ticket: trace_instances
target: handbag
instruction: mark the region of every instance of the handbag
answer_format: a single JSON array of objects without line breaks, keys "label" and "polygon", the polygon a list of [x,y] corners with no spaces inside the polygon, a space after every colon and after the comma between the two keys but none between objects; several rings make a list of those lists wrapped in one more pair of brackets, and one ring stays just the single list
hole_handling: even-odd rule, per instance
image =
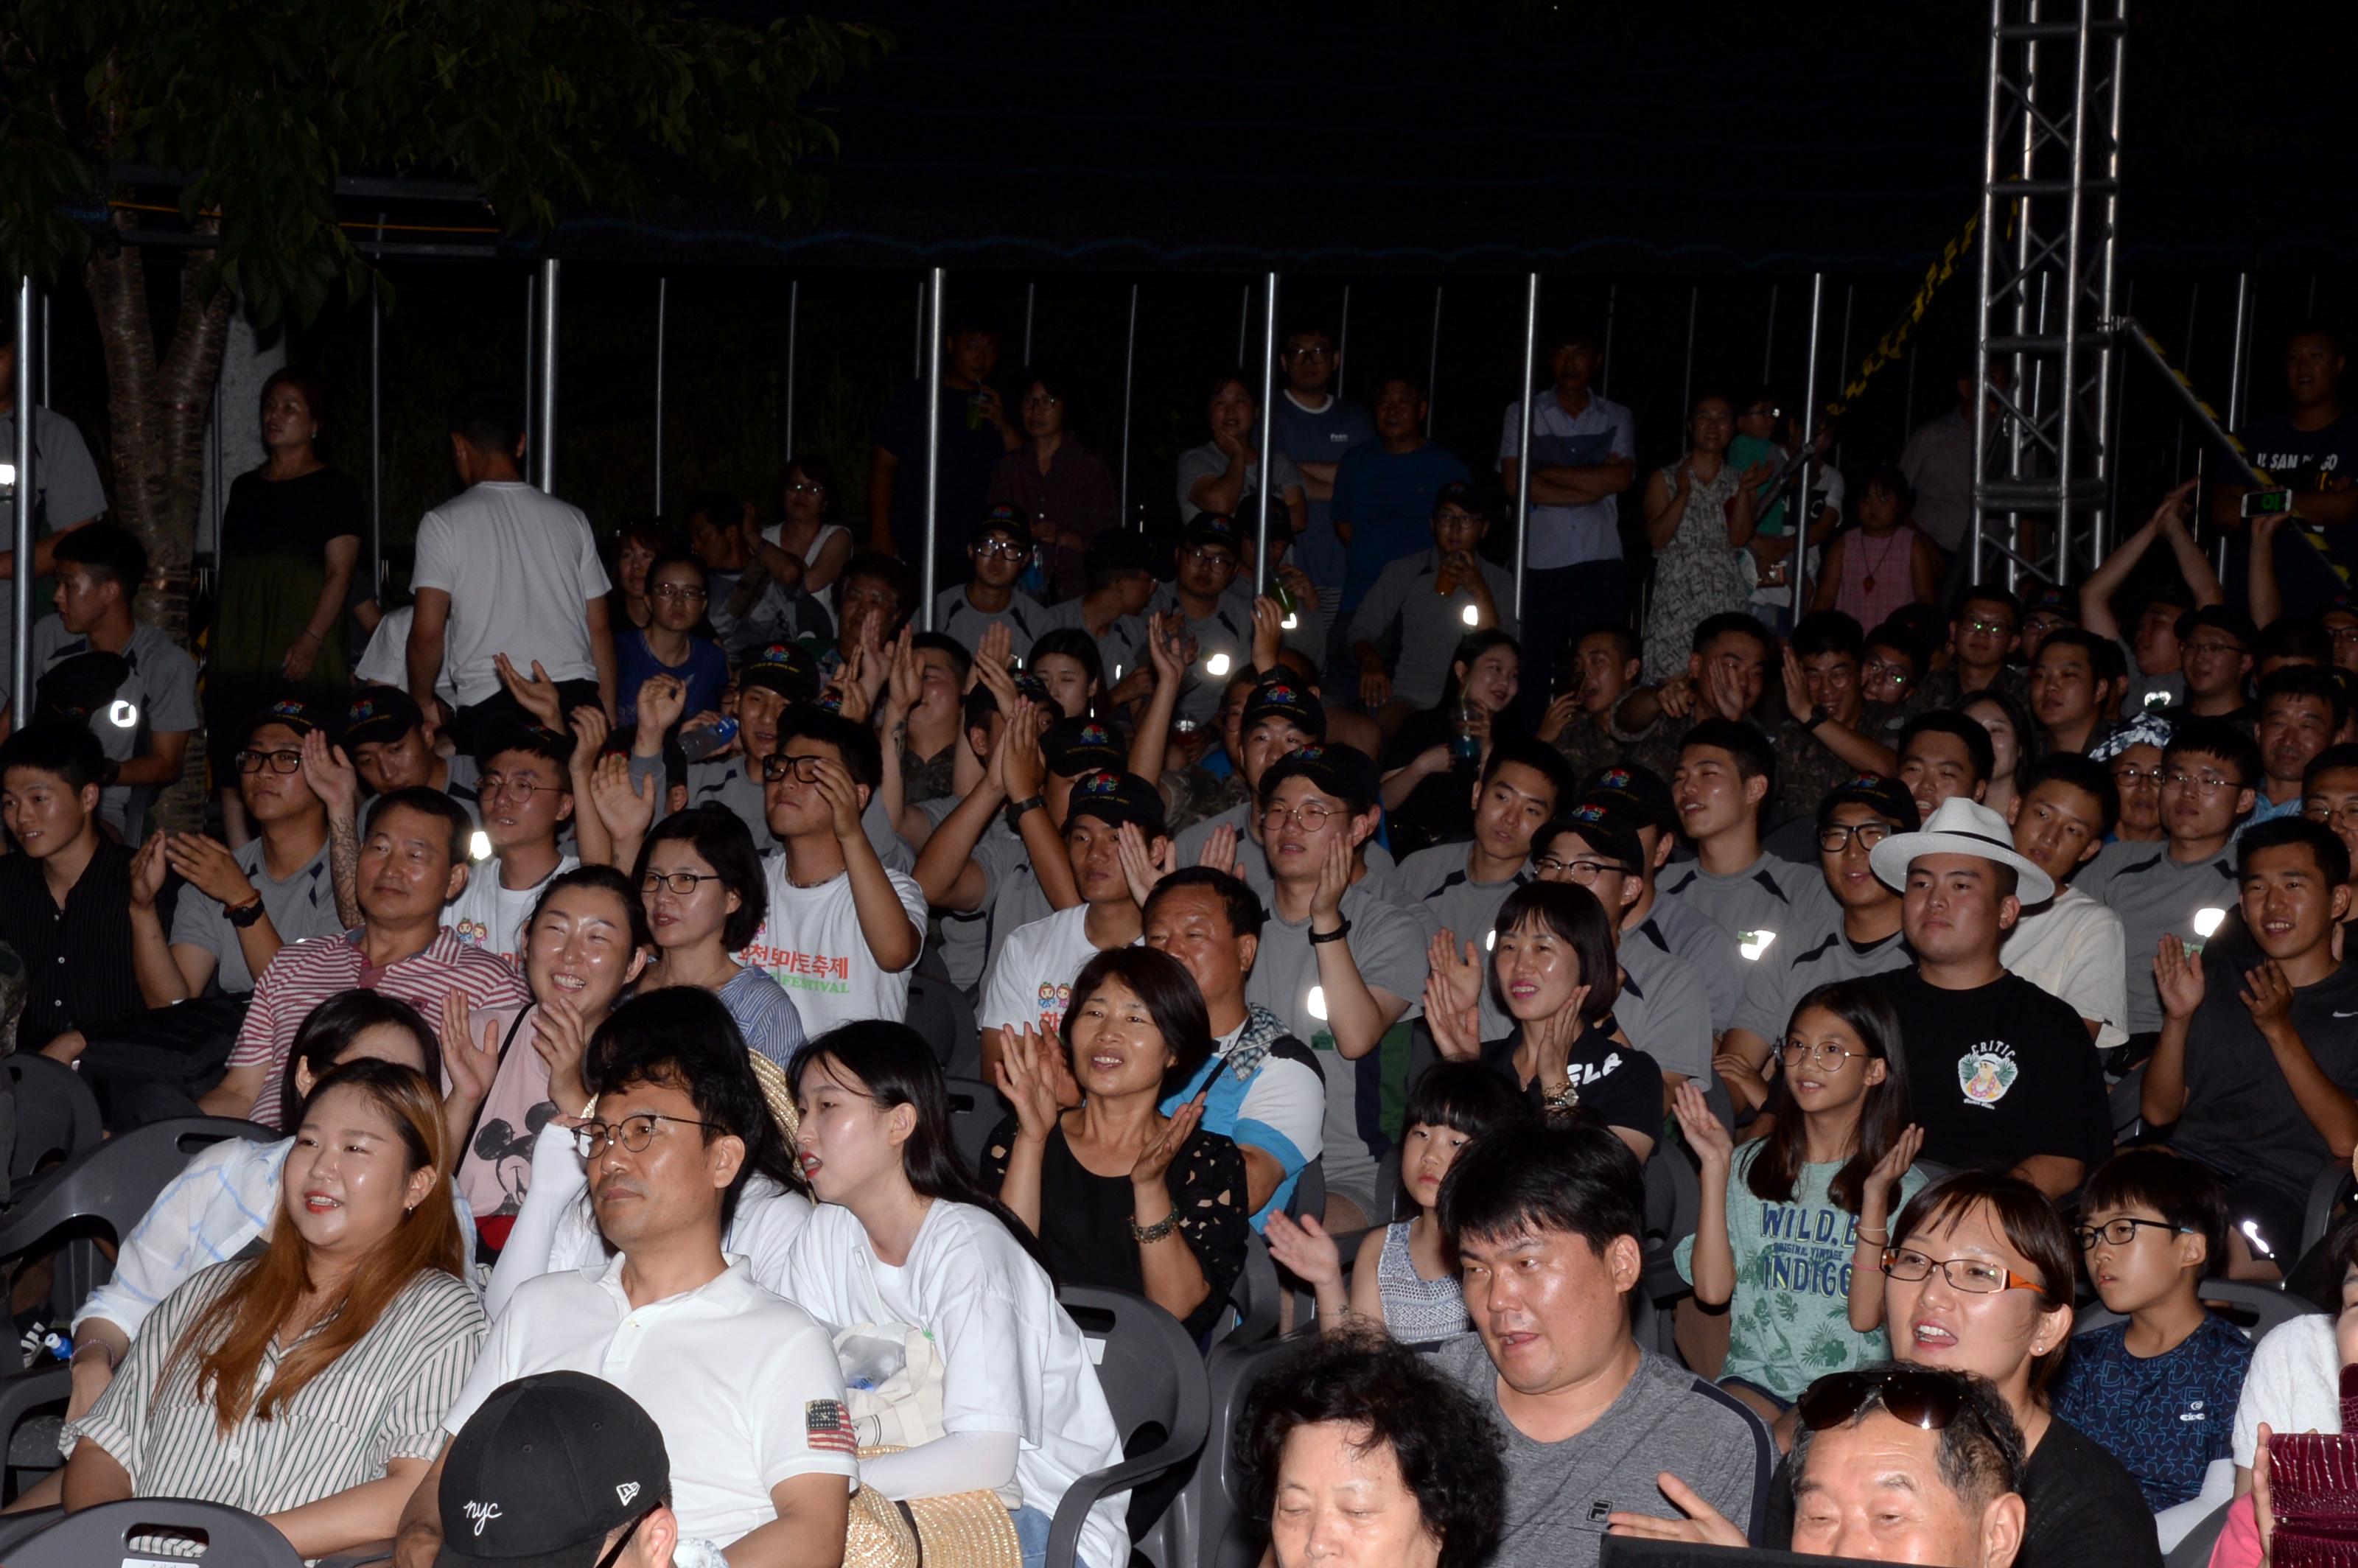
[{"label": "handbag", "polygon": [[2358,1365],[2341,1368],[2342,1434],[2272,1433],[2269,1440],[2270,1496],[2276,1520],[2272,1557],[2278,1568],[2358,1568]]}]

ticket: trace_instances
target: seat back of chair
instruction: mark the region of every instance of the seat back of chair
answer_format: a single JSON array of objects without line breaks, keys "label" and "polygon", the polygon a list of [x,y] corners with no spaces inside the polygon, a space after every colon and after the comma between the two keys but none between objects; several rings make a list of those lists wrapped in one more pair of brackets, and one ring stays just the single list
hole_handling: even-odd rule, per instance
[{"label": "seat back of chair", "polygon": [[1229,1303],[1235,1316],[1223,1314],[1210,1334],[1214,1344],[1250,1343],[1268,1338],[1277,1332],[1284,1291],[1278,1268],[1271,1257],[1263,1237],[1256,1231],[1249,1236],[1247,1257],[1230,1291]]},{"label": "seat back of chair", "polygon": [[11,1549],[8,1568],[113,1568],[116,1563],[160,1561],[166,1554],[135,1550],[132,1541],[153,1536],[202,1536],[202,1552],[189,1560],[215,1568],[301,1568],[302,1560],[278,1530],[251,1513],[217,1504],[176,1498],[141,1498],[108,1503],[72,1513]]},{"label": "seat back of chair", "polygon": [[[2320,1309],[2307,1299],[2288,1293],[2276,1285],[2214,1278],[2201,1281],[2197,1292],[2209,1308],[2255,1343],[2280,1325],[2305,1315],[2318,1314]],[[2122,1323],[2125,1316],[2097,1305],[2079,1310],[2074,1318],[2073,1337]]]},{"label": "seat back of chair", "polygon": [[1184,1519],[1194,1546],[1194,1568],[1252,1568],[1261,1560],[1262,1530],[1246,1515],[1242,1492],[1241,1439],[1238,1428],[1253,1388],[1270,1369],[1315,1337],[1314,1325],[1260,1343],[1217,1346],[1207,1363],[1211,1404],[1210,1428],[1194,1476],[1174,1512]]},{"label": "seat back of chair", "polygon": [[9,1157],[8,1193],[19,1202],[32,1190],[32,1180],[98,1144],[103,1137],[99,1108],[88,1087],[70,1066],[36,1054],[13,1054],[0,1060],[11,1080],[15,1098],[16,1143]]},{"label": "seat back of chair", "polygon": [[992,1087],[978,1079],[946,1076],[945,1083],[950,1107],[951,1130],[961,1159],[969,1174],[979,1173],[989,1136],[1010,1108]]},{"label": "seat back of chair", "polygon": [[[1186,1538],[1168,1517],[1171,1503],[1205,1442],[1209,1423],[1210,1396],[1203,1357],[1183,1326],[1165,1311],[1142,1298],[1118,1292],[1068,1284],[1058,1290],[1058,1300],[1086,1336],[1129,1464],[1138,1464],[1158,1454],[1161,1461],[1119,1487],[1133,1492],[1129,1519],[1135,1551],[1162,1568],[1187,1568],[1177,1544]],[[1056,1519],[1059,1532],[1067,1528],[1067,1510],[1077,1500],[1069,1494]],[[1141,1518],[1139,1493],[1164,1500]],[[1050,1568],[1058,1568],[1052,1542]]]}]

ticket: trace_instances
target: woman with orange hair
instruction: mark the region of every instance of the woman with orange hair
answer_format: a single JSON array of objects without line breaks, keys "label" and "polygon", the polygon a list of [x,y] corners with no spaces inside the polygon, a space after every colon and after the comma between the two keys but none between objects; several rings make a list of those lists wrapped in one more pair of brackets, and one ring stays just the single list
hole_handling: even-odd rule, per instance
[{"label": "woman with orange hair", "polygon": [[193,1497],[265,1516],[305,1558],[318,1558],[393,1535],[402,1507],[443,1444],[440,1426],[479,1351],[489,1325],[463,1274],[462,1243],[449,1195],[449,1152],[438,1092],[411,1066],[359,1059],[328,1072],[307,1098],[282,1177],[279,1212],[262,1257],[205,1268],[171,1293],[142,1325],[124,1366],[94,1409],[65,1429],[64,1502],[69,1511],[135,1496]]}]

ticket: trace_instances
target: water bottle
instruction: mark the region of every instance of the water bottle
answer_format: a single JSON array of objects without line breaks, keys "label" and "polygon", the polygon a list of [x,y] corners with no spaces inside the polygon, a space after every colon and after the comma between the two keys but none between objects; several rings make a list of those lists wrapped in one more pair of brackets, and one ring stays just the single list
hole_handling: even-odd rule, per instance
[{"label": "water bottle", "polygon": [[713,725],[683,732],[680,738],[682,751],[687,760],[691,762],[703,760],[725,749],[736,740],[740,728],[737,719],[724,717]]}]

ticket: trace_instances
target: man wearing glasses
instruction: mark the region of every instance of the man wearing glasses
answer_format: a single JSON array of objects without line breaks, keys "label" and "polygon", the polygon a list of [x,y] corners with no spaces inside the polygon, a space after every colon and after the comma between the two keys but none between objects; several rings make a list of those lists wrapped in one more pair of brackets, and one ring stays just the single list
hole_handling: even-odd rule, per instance
[{"label": "man wearing glasses", "polygon": [[1220,512],[1197,511],[1184,526],[1174,556],[1176,574],[1173,581],[1159,588],[1145,608],[1148,621],[1174,611],[1184,618],[1194,651],[1177,704],[1177,719],[1200,725],[1210,723],[1217,714],[1229,674],[1251,663],[1254,622],[1249,583],[1238,584],[1248,533],[1236,517]]},{"label": "man wearing glasses", "polygon": [[1014,586],[1028,564],[1033,546],[1029,522],[1019,509],[1004,504],[992,507],[974,528],[967,553],[972,572],[968,582],[944,587],[936,596],[934,629],[956,641],[971,654],[978,652],[984,633],[991,624],[1005,625],[1011,640],[1011,653],[1018,661],[1027,657],[1033,642],[1051,625],[1049,613],[1038,601]]},{"label": "man wearing glasses", "polygon": [[2000,588],[1979,586],[1967,590],[1956,616],[1949,625],[1952,663],[1945,669],[1935,669],[1920,679],[1914,699],[1915,712],[1953,708],[1974,693],[1993,688],[2028,707],[2028,689],[2024,673],[2009,662],[2020,643],[2021,606],[2013,594]]},{"label": "man wearing glasses", "polygon": [[481,757],[478,787],[484,834],[493,850],[491,861],[477,866],[449,913],[449,922],[458,939],[520,968],[524,927],[543,889],[552,878],[580,864],[577,858],[563,853],[558,838],[576,810],[571,769],[573,738],[527,725],[504,725],[487,733],[488,743]]},{"label": "man wearing glasses", "polygon": [[2196,717],[2223,719],[2250,730],[2255,719],[2248,708],[2248,682],[2254,667],[2254,648],[2258,634],[2246,618],[2223,605],[2202,605],[2180,617],[2177,628],[2185,692],[2185,711]]}]

